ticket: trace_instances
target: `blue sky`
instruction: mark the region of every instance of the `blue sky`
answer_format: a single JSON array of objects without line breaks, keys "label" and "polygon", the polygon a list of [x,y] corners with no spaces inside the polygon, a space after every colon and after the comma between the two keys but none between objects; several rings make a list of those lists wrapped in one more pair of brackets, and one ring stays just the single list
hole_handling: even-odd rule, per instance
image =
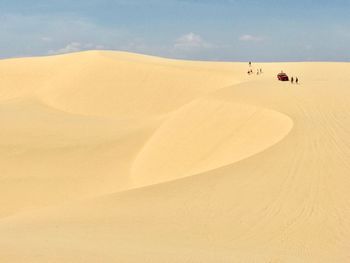
[{"label": "blue sky", "polygon": [[98,0],[44,0],[29,1],[19,0],[0,0],[0,58],[58,54],[91,49],[121,50],[175,58],[207,60],[237,61],[350,61],[350,0],[344,0],[221,0]]}]

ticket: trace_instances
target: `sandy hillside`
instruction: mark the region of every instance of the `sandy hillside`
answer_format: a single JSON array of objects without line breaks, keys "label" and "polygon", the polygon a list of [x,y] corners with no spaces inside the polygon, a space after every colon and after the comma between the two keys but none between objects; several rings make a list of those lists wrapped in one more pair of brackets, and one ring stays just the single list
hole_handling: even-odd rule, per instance
[{"label": "sandy hillside", "polygon": [[[4,60],[0,63],[0,262],[12,263],[173,262],[340,262],[350,262],[350,63],[281,63],[253,64],[253,69],[262,68],[264,74],[247,76],[247,63],[218,63],[178,61],[119,52],[93,51],[59,56]],[[300,85],[276,81],[276,74],[281,70],[300,78]]]}]

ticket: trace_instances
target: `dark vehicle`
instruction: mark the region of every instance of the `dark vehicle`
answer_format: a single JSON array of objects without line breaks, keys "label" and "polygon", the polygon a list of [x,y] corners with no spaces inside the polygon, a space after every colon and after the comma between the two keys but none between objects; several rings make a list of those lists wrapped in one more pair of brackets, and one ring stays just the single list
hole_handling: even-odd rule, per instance
[{"label": "dark vehicle", "polygon": [[289,81],[289,78],[287,74],[282,72],[283,73],[279,73],[277,76],[278,80],[283,81]]}]

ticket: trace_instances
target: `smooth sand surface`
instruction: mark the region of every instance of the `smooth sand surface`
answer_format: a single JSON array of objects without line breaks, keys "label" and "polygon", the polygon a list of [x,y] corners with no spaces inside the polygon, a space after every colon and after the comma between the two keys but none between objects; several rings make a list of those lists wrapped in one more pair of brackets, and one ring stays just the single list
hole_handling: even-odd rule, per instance
[{"label": "smooth sand surface", "polygon": [[[247,76],[248,64],[180,61],[119,52],[91,51],[58,56],[1,60],[0,68],[0,262],[12,263],[169,262],[340,262],[350,262],[350,63],[253,63],[253,69],[262,68],[264,74]],[[300,79],[300,85],[277,81],[275,76],[281,70]]]}]

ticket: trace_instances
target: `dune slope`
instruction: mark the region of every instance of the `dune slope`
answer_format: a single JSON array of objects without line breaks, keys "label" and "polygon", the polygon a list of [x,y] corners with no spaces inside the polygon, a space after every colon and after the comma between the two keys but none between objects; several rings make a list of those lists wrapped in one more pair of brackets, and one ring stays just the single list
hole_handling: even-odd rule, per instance
[{"label": "dune slope", "polygon": [[[260,64],[264,71],[262,75],[246,76],[247,65],[240,63],[216,63],[176,61],[119,52],[101,52],[93,51],[53,57],[8,60],[0,61],[1,86],[0,91],[0,201],[0,260],[6,262],[345,262],[350,261],[350,114],[349,75],[344,74],[350,67],[348,63],[278,63]],[[278,82],[275,76],[281,69],[301,79],[300,85]]]}]

